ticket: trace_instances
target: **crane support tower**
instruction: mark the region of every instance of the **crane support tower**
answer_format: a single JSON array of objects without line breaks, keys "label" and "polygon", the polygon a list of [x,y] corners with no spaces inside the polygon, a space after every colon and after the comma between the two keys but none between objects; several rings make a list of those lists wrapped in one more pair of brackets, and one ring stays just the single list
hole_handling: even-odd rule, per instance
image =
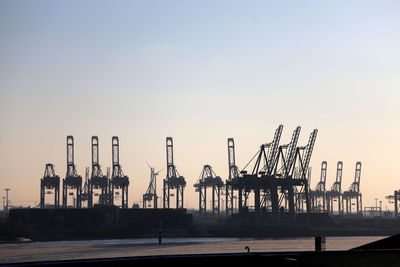
[{"label": "crane support tower", "polygon": [[204,165],[203,169],[197,182],[194,186],[196,188],[196,192],[199,192],[199,214],[201,215],[207,213],[207,188],[212,188],[211,212],[213,215],[220,214],[220,200],[221,190],[224,184],[220,176],[217,176],[210,165]]},{"label": "crane support tower", "polygon": [[157,201],[158,197],[156,191],[156,179],[160,172],[161,171],[156,172],[154,167],[151,167],[148,163],[148,165],[150,169],[150,181],[149,185],[145,194],[143,194],[143,208],[148,208],[152,206],[152,208],[158,208],[158,204]]},{"label": "crane support tower", "polygon": [[321,212],[325,213],[326,211],[326,183],[327,167],[327,163],[328,162],[324,161],[321,164],[321,173],[320,180],[316,186],[315,189],[310,192],[311,201],[312,207],[312,211],[315,212]]},{"label": "crane support tower", "polygon": [[334,202],[337,202],[337,212],[338,214],[342,214],[343,201],[341,188],[342,178],[343,169],[343,165],[342,161],[338,161],[337,166],[336,179],[332,186],[330,190],[326,192],[327,208],[327,212],[332,215],[334,214]]},{"label": "crane support tower", "polygon": [[44,174],[40,184],[40,205],[41,209],[46,207],[45,200],[45,195],[48,194],[54,194],[54,202],[52,206],[55,208],[59,208],[60,194],[60,178],[59,176],[55,174],[54,165],[50,163],[48,163],[47,165],[46,163]]},{"label": "crane support tower", "polygon": [[237,180],[239,179],[239,170],[236,164],[235,159],[235,148],[234,139],[229,137],[227,141],[228,145],[228,172],[229,174],[225,184],[225,208],[226,214],[227,216],[234,213],[234,201],[235,197],[234,193],[234,189],[238,189],[233,185],[237,184]]},{"label": "crane support tower", "polygon": [[[247,212],[249,209],[248,200],[250,192],[254,192],[254,211],[257,216],[261,212],[270,212],[274,221],[277,221],[280,213],[285,212],[285,208],[282,206],[285,199],[285,206],[288,207],[288,215],[291,220],[295,220],[295,214],[303,211],[296,208],[300,206],[296,201],[297,195],[304,194],[306,205],[307,214],[310,214],[309,188],[307,176],[311,157],[318,130],[316,129],[311,133],[308,144],[305,146],[298,147],[297,144],[301,128],[297,127],[293,133],[290,143],[283,145],[279,145],[281,135],[283,127],[281,124],[275,132],[273,142],[261,145],[259,150],[256,154],[244,168],[236,186],[238,188],[239,208],[239,212]],[[250,173],[245,170],[255,158],[256,159]]]},{"label": "crane support tower", "polygon": [[400,215],[399,213],[400,209],[399,204],[400,206],[400,190],[395,190],[393,195],[389,195],[385,197],[389,202],[394,204],[394,213],[395,217],[398,217]]},{"label": "crane support tower", "polygon": [[[343,192],[343,199],[346,205],[346,214],[352,214],[352,205],[356,205],[356,214],[361,215],[362,215],[362,195],[360,191],[361,166],[362,166],[361,162],[357,162],[356,164],[355,171],[355,177],[353,182],[350,186],[348,190]],[[355,203],[352,203],[354,199]]]},{"label": "crane support tower", "polygon": [[[309,136],[309,140],[306,146],[297,147],[293,162],[287,163],[288,169],[289,167],[287,177],[290,183],[294,183],[289,187],[287,197],[288,201],[284,204],[289,203],[289,213],[291,218],[294,219],[296,213],[303,212],[303,200],[305,200],[307,214],[310,214],[311,210],[311,205],[309,195],[309,182],[311,179],[311,168],[309,168],[309,164],[311,159],[312,152],[314,147],[318,131],[317,129],[314,129]],[[291,188],[293,188],[294,200],[292,200],[291,193]]]},{"label": "crane support tower", "polygon": [[128,197],[129,177],[124,174],[121,166],[119,162],[119,138],[116,136],[112,136],[112,175],[110,185],[111,183],[110,190],[110,195],[111,205],[115,205],[115,201],[117,197],[121,197],[121,208],[128,208]]},{"label": "crane support tower", "polygon": [[98,204],[103,206],[110,204],[109,189],[109,180],[106,175],[103,174],[99,162],[99,142],[97,136],[92,136],[91,141],[91,152],[92,164],[90,178],[88,184],[88,206],[89,208],[93,207],[94,203],[94,196],[98,196]]},{"label": "crane support tower", "polygon": [[170,198],[174,196],[171,193],[171,189],[176,189],[176,209],[183,209],[184,203],[184,189],[186,185],[185,177],[180,176],[174,164],[173,149],[173,141],[172,137],[166,137],[166,150],[167,168],[167,172],[166,177],[163,181],[163,208],[170,208]]},{"label": "crane support tower", "polygon": [[395,190],[394,193],[394,197],[395,213],[395,217],[398,217],[399,216],[399,212],[400,198],[400,190]]},{"label": "crane support tower", "polygon": [[81,196],[81,202],[82,208],[85,207],[85,203],[87,208],[89,207],[89,189],[90,171],[90,167],[85,167],[85,181],[83,184],[83,186]]},{"label": "crane support tower", "polygon": [[[274,177],[274,167],[279,149],[279,143],[283,128],[282,124],[276,129],[272,143],[261,144],[260,148],[256,154],[244,168],[240,173],[241,174],[235,187],[238,191],[239,214],[240,213],[249,211],[249,196],[252,191],[254,194],[254,208],[256,213],[260,213],[260,210],[266,211],[270,211],[269,209],[272,205],[272,201],[271,197],[272,193],[272,181]],[[256,160],[250,174],[245,170],[256,157]]]},{"label": "crane support tower", "polygon": [[[82,177],[77,173],[75,164],[74,163],[74,141],[73,136],[67,136],[67,170],[65,178],[63,180],[63,206],[64,208],[68,207],[68,196],[70,195],[74,196],[74,202],[73,207],[78,208],[82,208]],[[76,190],[75,197],[73,192],[68,193],[69,189]]]}]

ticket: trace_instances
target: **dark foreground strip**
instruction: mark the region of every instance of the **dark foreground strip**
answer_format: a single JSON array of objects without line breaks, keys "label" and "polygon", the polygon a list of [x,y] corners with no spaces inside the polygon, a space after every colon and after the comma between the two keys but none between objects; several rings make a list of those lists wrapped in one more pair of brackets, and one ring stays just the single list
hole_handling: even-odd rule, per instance
[{"label": "dark foreground strip", "polygon": [[158,266],[162,267],[170,265],[174,267],[179,266],[191,267],[198,266],[206,267],[217,266],[241,266],[245,267],[250,266],[358,266],[377,266],[381,267],[386,266],[400,266],[400,250],[379,250],[337,251],[307,252],[288,252],[266,253],[245,253],[223,254],[211,254],[177,255],[156,256],[134,257],[109,258],[97,259],[70,260],[58,261],[34,262],[23,263],[3,264],[0,266],[69,266],[73,265],[78,266],[82,265],[87,266]]}]

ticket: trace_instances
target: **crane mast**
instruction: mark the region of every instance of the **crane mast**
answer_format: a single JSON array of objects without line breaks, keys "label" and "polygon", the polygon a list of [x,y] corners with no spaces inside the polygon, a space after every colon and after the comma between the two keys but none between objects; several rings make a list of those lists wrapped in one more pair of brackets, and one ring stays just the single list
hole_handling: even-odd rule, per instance
[{"label": "crane mast", "polygon": [[114,200],[116,193],[121,193],[121,208],[128,208],[128,195],[129,177],[124,174],[121,167],[119,160],[119,138],[116,136],[112,136],[112,169],[111,186],[111,190],[110,194],[111,204],[114,205]]},{"label": "crane mast", "polygon": [[317,129],[314,129],[312,133],[310,134],[309,141],[307,145],[304,150],[304,154],[303,155],[304,161],[301,162],[300,175],[301,178],[306,178],[307,172],[311,157],[318,131]]},{"label": "crane mast", "polygon": [[343,165],[342,161],[338,161],[337,165],[336,178],[336,179],[332,186],[330,190],[326,192],[327,206],[327,211],[331,214],[335,213],[334,212],[334,201],[338,202],[337,203],[338,211],[339,214],[342,214],[343,199],[342,195],[341,186],[342,181]]},{"label": "crane mast", "polygon": [[325,187],[327,171],[327,162],[325,161],[324,160],[321,164],[321,174],[319,183],[317,185],[316,190],[319,191],[325,192]]},{"label": "crane mast", "polygon": [[234,210],[234,188],[235,190],[234,184],[236,183],[239,178],[239,170],[236,164],[235,157],[236,159],[235,152],[235,146],[234,139],[232,138],[228,138],[227,140],[228,154],[228,179],[226,180],[225,187],[225,209],[226,215],[228,215],[233,214]]},{"label": "crane mast", "polygon": [[186,185],[185,177],[179,175],[179,174],[174,163],[173,145],[173,141],[172,137],[166,137],[166,149],[167,169],[167,173],[166,177],[163,182],[163,208],[170,208],[170,199],[173,195],[171,193],[171,189],[176,189],[176,209],[182,209],[184,204],[184,189]]},{"label": "crane mast", "polygon": [[283,125],[279,125],[275,132],[273,141],[270,143],[269,147],[270,147],[267,158],[267,163],[268,161],[267,168],[267,175],[271,175],[273,170],[279,149],[279,144],[281,136],[283,129]]},{"label": "crane mast", "polygon": [[353,183],[350,186],[348,190],[343,192],[343,198],[345,202],[346,206],[346,213],[348,214],[352,214],[352,205],[356,205],[356,213],[362,215],[362,195],[360,191],[360,187],[361,167],[362,166],[361,162],[356,162],[355,171],[355,175]]},{"label": "crane mast", "polygon": [[[76,191],[74,200],[75,200],[73,205],[77,208],[81,208],[82,200],[82,177],[77,174],[76,167],[74,163],[74,141],[73,136],[67,136],[67,141],[66,145],[67,151],[67,170],[65,178],[63,180],[63,207],[68,207],[68,193],[69,189],[75,189]],[[71,192],[72,196],[74,194]]]},{"label": "crane mast", "polygon": [[220,193],[222,186],[223,188],[223,183],[221,177],[216,175],[216,174],[210,165],[204,165],[203,169],[196,184],[193,186],[196,188],[196,192],[199,192],[199,214],[201,215],[207,213],[207,188],[212,188],[212,196],[211,203],[212,205],[211,210],[212,214],[220,214]]},{"label": "crane mast", "polygon": [[235,158],[235,148],[234,139],[232,138],[228,138],[228,161],[229,175],[228,179],[230,180],[238,177],[239,175],[239,171],[237,165],[236,167]]},{"label": "crane mast", "polygon": [[109,181],[108,177],[103,174],[99,162],[99,141],[97,136],[92,136],[91,141],[91,146],[92,168],[90,178],[88,184],[89,189],[88,192],[88,207],[93,207],[93,202],[94,190],[100,190],[99,199],[99,203],[97,204],[104,205],[110,205],[109,186]]},{"label": "crane mast", "polygon": [[[320,180],[317,185],[316,184],[315,190],[310,191],[310,195],[312,207],[313,212],[325,212],[326,208],[326,185],[327,167],[327,163],[326,161],[322,161],[321,166],[321,171]],[[322,201],[322,206],[321,204]]]},{"label": "crane mast", "polygon": [[342,174],[343,172],[343,165],[342,161],[339,161],[337,164],[336,180],[333,185],[332,184],[331,190],[336,192],[341,193]]},{"label": "crane mast", "polygon": [[45,201],[46,190],[48,190],[54,194],[54,208],[59,208],[60,186],[60,178],[59,176],[55,174],[54,165],[50,163],[48,163],[47,165],[46,163],[44,174],[42,180],[41,178],[40,186],[41,190],[40,191],[40,207],[43,208],[46,206]]}]

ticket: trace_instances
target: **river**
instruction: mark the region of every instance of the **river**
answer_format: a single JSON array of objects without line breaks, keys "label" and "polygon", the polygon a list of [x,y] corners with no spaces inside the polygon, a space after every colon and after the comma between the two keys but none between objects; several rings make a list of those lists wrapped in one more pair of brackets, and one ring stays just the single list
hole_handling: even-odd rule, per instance
[{"label": "river", "polygon": [[[76,259],[103,258],[137,256],[161,255],[203,254],[218,253],[231,253],[246,252],[245,247],[248,246],[251,252],[303,251],[314,251],[314,240],[311,236],[301,238],[281,238],[277,239],[231,238],[164,238],[159,246],[157,238],[136,239],[88,240],[78,241],[61,241],[16,243],[0,244],[0,263]],[[362,236],[358,237],[326,237],[326,250],[346,250],[384,238],[386,236]]]}]

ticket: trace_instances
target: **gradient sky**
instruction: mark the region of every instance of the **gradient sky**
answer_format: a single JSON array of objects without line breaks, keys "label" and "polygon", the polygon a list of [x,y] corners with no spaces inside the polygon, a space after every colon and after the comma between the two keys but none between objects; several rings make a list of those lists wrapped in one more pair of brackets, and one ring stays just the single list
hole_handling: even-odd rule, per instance
[{"label": "gradient sky", "polygon": [[400,1],[138,1],[38,1],[0,0],[0,195],[5,195],[4,188],[11,187],[10,198],[13,205],[32,205],[39,200],[39,184],[47,161],[54,163],[58,175],[64,177],[66,170],[66,135],[73,135],[75,139],[75,159],[78,172],[84,176],[84,168],[90,165],[90,137],[98,134],[100,145],[100,160],[104,173],[111,164],[111,137],[116,134],[120,139],[120,159],[124,172],[130,177],[129,206],[140,201],[149,183],[149,170],[145,161],[163,171],[158,180],[158,194],[161,195],[161,178],[165,177],[165,138],[171,135],[174,139],[176,164],[179,172],[186,177],[185,208],[198,208],[198,196],[193,189],[204,164],[211,164],[218,175],[226,180],[228,174],[226,138],[235,137],[237,162],[240,169],[247,163],[262,143],[271,141],[278,124],[285,125],[281,143],[288,143],[295,126],[303,126],[299,145],[305,145],[314,127],[319,131],[311,162],[313,189],[319,180],[321,160],[328,161],[327,189],[334,182],[337,160],[344,162],[343,188],[347,189],[353,180],[356,160],[362,162],[361,188],[364,206],[373,206],[377,197],[384,205],[393,208],[384,198],[400,187],[399,165],[400,137]]}]

